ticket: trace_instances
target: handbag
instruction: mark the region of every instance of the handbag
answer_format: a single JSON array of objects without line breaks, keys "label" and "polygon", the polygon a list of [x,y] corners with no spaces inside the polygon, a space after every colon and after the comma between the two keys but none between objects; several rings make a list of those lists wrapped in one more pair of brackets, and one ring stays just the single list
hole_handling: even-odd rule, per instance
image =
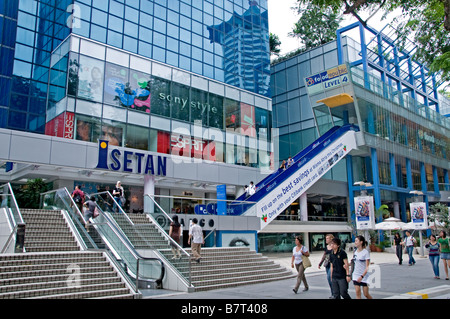
[{"label": "handbag", "polygon": [[95,207],[93,215],[93,218],[95,218],[99,216],[99,211],[97,207]]},{"label": "handbag", "polygon": [[304,269],[305,269],[312,266],[311,263],[310,259],[305,255],[302,254],[301,256],[302,258],[302,262]]}]

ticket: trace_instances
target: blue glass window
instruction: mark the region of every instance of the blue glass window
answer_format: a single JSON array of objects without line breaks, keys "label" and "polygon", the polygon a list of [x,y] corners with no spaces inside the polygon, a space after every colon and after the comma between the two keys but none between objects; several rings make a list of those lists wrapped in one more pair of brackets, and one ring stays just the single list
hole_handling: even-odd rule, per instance
[{"label": "blue glass window", "polygon": [[109,19],[108,24],[108,28],[114,31],[121,33],[123,33],[123,19],[120,19],[114,16],[110,16]]},{"label": "blue glass window", "polygon": [[91,38],[94,40],[104,43],[106,43],[107,33],[107,32],[106,28],[100,27],[96,25],[93,24],[91,27]]},{"label": "blue glass window", "polygon": [[104,12],[99,10],[93,9],[92,14],[92,22],[101,26],[106,27],[107,27],[108,15]]}]

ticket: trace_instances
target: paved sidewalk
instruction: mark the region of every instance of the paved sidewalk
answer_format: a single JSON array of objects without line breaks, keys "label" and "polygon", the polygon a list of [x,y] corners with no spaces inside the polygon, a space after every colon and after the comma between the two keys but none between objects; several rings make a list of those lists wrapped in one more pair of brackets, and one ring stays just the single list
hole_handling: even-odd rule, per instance
[{"label": "paved sidewalk", "polygon": [[[370,293],[374,299],[388,299],[392,298],[399,299],[446,299],[450,291],[450,281],[443,280],[445,275],[441,261],[441,280],[434,279],[430,262],[427,256],[414,255],[417,263],[413,267],[408,267],[408,256],[404,255],[403,265],[398,265],[398,259],[394,253],[382,252],[383,253],[371,252],[371,259],[372,269],[379,271],[379,287],[370,288]],[[318,264],[322,257],[322,253],[311,253],[310,259],[313,266],[306,270],[306,276],[310,290],[303,293],[303,283],[300,287],[298,294],[294,294],[292,289],[296,279],[291,279],[234,287],[201,292],[187,293],[172,291],[162,291],[157,295],[143,297],[147,299],[153,298],[195,300],[206,299],[236,300],[255,299],[261,300],[282,299],[329,299],[331,294],[326,277],[325,269],[318,269]],[[291,267],[291,254],[267,256],[271,259],[296,273]],[[351,282],[349,288],[350,297],[355,298],[355,290]],[[348,253],[351,259],[352,253]]]}]

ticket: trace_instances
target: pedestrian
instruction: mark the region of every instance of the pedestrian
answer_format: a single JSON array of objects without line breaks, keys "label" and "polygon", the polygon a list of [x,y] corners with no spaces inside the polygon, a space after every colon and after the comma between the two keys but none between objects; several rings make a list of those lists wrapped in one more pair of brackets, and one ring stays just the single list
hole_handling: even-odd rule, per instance
[{"label": "pedestrian", "polygon": [[181,225],[179,222],[178,217],[176,214],[172,219],[169,230],[169,236],[179,245],[177,245],[171,242],[171,249],[173,253],[173,258],[171,259],[180,259],[181,257],[181,253],[179,247],[182,229],[181,230]]},{"label": "pedestrian", "polygon": [[[124,190],[122,186],[120,181],[117,181],[115,188],[113,190],[112,194],[116,202],[121,208],[124,203],[123,201],[124,199]],[[117,206],[115,206],[116,213],[119,210]]]},{"label": "pedestrian", "polygon": [[86,209],[83,215],[85,222],[85,226],[88,231],[89,229],[90,221],[91,220],[89,219],[94,217],[95,210],[97,206],[96,201],[95,203],[95,198],[96,197],[92,196],[83,204],[86,208]]},{"label": "pedestrian", "polygon": [[201,226],[198,225],[198,221],[195,217],[192,221],[192,227],[190,228],[189,235],[188,244],[191,245],[192,251],[193,256],[194,254],[195,260],[198,264],[199,263],[201,258],[201,245],[204,244],[204,239],[203,232]]},{"label": "pedestrian", "polygon": [[302,281],[305,287],[302,291],[308,291],[309,287],[304,273],[305,269],[304,265],[303,264],[302,255],[307,256],[307,257],[310,255],[308,250],[303,244],[302,246],[301,240],[299,236],[296,236],[295,239],[296,246],[293,249],[293,254],[291,262],[291,267],[294,268],[294,265],[298,273],[295,287],[293,289],[294,293],[297,293],[301,283]]},{"label": "pedestrian", "polygon": [[281,165],[280,168],[280,169],[285,170],[286,168],[286,162],[287,161],[283,160]]},{"label": "pedestrian", "polygon": [[355,289],[356,295],[356,299],[361,299],[361,286],[363,291],[364,296],[368,299],[372,299],[372,297],[369,293],[368,280],[368,272],[370,264],[370,252],[366,249],[367,245],[367,242],[363,236],[360,235],[355,238],[355,249],[353,257],[353,269],[351,269],[352,274],[352,278]]},{"label": "pedestrian", "polygon": [[429,259],[432,265],[433,270],[435,275],[434,278],[436,279],[440,279],[439,265],[440,255],[440,244],[438,243],[435,235],[430,235],[429,241],[425,246],[429,251]]},{"label": "pedestrian", "polygon": [[406,248],[409,258],[409,266],[413,266],[416,262],[413,256],[414,246],[416,242],[415,238],[413,237],[409,231],[406,231],[406,236],[404,239],[403,244]]},{"label": "pedestrian", "polygon": [[331,240],[332,252],[330,258],[331,266],[330,270],[333,290],[333,299],[340,299],[341,297],[345,299],[352,299],[348,293],[348,284],[351,280],[351,276],[349,273],[349,267],[347,253],[341,247],[341,240],[338,238],[334,238]]},{"label": "pedestrian", "polygon": [[446,276],[445,280],[449,280],[448,269],[450,266],[450,245],[449,238],[447,238],[446,233],[443,229],[440,233],[439,237],[438,242],[440,245],[440,258],[442,259]]},{"label": "pedestrian", "polygon": [[74,201],[80,212],[81,213],[83,213],[83,204],[85,200],[85,195],[83,191],[81,189],[80,185],[76,185],[74,190],[71,195]]},{"label": "pedestrian", "polygon": [[294,164],[294,161],[290,155],[287,162],[287,168],[288,168]]},{"label": "pedestrian", "polygon": [[319,270],[322,266],[324,266],[326,271],[327,277],[327,281],[329,285],[331,293],[331,295],[330,299],[333,298],[333,294],[332,285],[330,274],[330,268],[331,264],[330,262],[330,258],[332,251],[331,240],[335,237],[331,234],[327,234],[325,238],[325,242],[326,244],[325,248],[324,253],[320,262],[318,266]]},{"label": "pedestrian", "polygon": [[255,194],[256,190],[256,188],[253,182],[254,181],[251,181],[248,187],[248,195],[251,196],[254,194]]},{"label": "pedestrian", "polygon": [[396,233],[394,236],[394,242],[396,249],[396,256],[397,256],[399,261],[399,265],[403,265],[402,264],[403,248],[402,241],[401,237],[399,233]]}]

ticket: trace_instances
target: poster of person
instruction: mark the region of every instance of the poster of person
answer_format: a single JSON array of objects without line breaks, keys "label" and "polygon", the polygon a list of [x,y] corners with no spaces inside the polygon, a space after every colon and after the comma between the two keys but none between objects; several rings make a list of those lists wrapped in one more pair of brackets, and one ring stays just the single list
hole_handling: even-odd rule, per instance
[{"label": "poster of person", "polygon": [[78,74],[78,97],[87,99],[91,101],[98,102],[102,102],[103,90],[103,85],[104,63],[100,61],[87,57],[81,55],[80,60]]},{"label": "poster of person", "polygon": [[414,229],[427,229],[428,227],[427,216],[426,203],[422,202],[414,202],[410,204],[411,220],[414,227]]},{"label": "poster of person", "polygon": [[84,141],[93,142],[97,141],[98,137],[99,137],[100,125],[98,120],[90,120],[87,118],[80,116],[79,115],[76,119],[75,132],[75,139],[78,140]]},{"label": "poster of person", "polygon": [[118,146],[122,146],[123,130],[123,128],[119,126],[115,126],[106,124],[103,124],[101,130],[101,135],[100,139],[103,140],[107,140],[109,141],[109,145]]},{"label": "poster of person", "polygon": [[355,210],[356,221],[356,225],[357,229],[361,230],[370,229],[374,229],[374,204],[372,196],[360,196],[354,198]]}]

